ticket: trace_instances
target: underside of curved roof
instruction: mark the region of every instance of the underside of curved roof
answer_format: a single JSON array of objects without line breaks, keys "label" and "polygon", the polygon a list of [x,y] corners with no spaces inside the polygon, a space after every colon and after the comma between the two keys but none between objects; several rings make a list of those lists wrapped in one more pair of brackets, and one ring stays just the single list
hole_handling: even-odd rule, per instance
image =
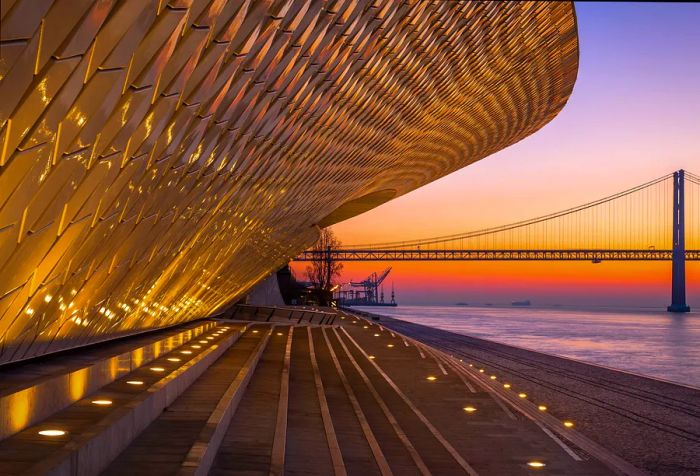
[{"label": "underside of curved roof", "polygon": [[1,14],[0,107],[0,364],[214,314],[315,240],[318,228],[348,218],[485,157],[537,131],[560,111],[571,94],[579,65],[575,13],[571,2],[345,1],[97,0],[75,1],[3,0]]}]

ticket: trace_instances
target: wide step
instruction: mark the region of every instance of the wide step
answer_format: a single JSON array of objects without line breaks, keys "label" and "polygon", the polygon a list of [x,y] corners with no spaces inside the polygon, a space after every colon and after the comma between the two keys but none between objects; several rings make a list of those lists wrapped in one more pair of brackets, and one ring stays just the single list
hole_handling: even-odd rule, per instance
[{"label": "wide step", "polygon": [[[288,381],[288,359],[286,373],[284,372],[286,351],[291,345],[294,327],[276,327],[258,365],[256,371],[224,437],[210,472],[213,475],[258,474],[267,476],[270,472],[275,435],[277,430],[278,412],[284,379]],[[286,399],[285,397],[282,416],[286,420]],[[284,421],[279,431],[284,432]]]},{"label": "wide step", "polygon": [[234,379],[243,368],[245,372],[252,372],[254,368],[245,368],[250,358],[257,353],[261,354],[270,330],[270,326],[251,326],[234,345],[228,350],[139,436],[133,441],[102,474],[109,475],[121,475],[125,474],[154,476],[159,475],[175,474],[185,469],[186,463],[193,447],[201,442],[202,432]]},{"label": "wide step", "polygon": [[243,326],[226,326],[201,335],[196,343],[188,344],[186,348],[180,346],[154,360],[147,366],[140,367],[37,424],[22,431],[0,443],[0,474],[96,474],[169,405],[210,365],[237,339]]},{"label": "wide step", "polygon": [[106,385],[182,345],[186,344],[217,325],[214,321],[205,321],[160,332],[127,338],[116,342],[110,342],[88,349],[75,350],[35,362],[20,364],[11,369],[3,370],[0,387],[0,441],[19,432],[76,402]]}]

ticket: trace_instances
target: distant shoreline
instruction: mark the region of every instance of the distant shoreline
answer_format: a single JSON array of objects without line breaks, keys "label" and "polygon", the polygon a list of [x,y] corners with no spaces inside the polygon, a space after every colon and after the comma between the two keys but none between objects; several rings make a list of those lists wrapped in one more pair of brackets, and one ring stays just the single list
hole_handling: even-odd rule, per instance
[{"label": "distant shoreline", "polygon": [[[662,313],[670,316],[679,315],[682,317],[700,314],[700,306],[695,307],[691,306],[691,312],[687,313],[679,314],[667,312],[665,307],[620,307],[598,306],[568,305],[540,305],[533,303],[528,306],[515,306],[511,304],[495,304],[489,305],[477,303],[469,303],[459,304],[455,303],[453,304],[399,304],[395,309],[399,310],[402,308],[449,308],[472,309],[517,309],[540,310],[555,310],[578,311],[596,312],[645,313]],[[349,309],[357,309],[364,310],[369,307],[358,306],[354,306]]]}]

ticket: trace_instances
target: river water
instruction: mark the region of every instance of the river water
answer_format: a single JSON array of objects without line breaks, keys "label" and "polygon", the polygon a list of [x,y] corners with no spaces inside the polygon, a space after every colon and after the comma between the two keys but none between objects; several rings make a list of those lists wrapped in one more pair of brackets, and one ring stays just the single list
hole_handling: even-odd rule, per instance
[{"label": "river water", "polygon": [[608,310],[592,310],[561,308],[435,306],[400,306],[395,308],[368,307],[359,309],[453,332],[565,357],[693,386],[700,388],[700,312],[681,314],[641,310],[632,311]]}]

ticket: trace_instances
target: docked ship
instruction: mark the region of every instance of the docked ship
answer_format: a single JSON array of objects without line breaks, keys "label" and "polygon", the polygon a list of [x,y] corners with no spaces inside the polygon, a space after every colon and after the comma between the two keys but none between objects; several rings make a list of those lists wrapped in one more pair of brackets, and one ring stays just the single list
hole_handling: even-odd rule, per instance
[{"label": "docked ship", "polygon": [[8,0],[2,2],[0,81],[0,365],[216,315],[315,241],[320,229],[357,215],[481,159],[532,134],[555,117],[569,99],[577,75],[578,49],[575,16],[570,2],[188,1],[62,1]]}]

